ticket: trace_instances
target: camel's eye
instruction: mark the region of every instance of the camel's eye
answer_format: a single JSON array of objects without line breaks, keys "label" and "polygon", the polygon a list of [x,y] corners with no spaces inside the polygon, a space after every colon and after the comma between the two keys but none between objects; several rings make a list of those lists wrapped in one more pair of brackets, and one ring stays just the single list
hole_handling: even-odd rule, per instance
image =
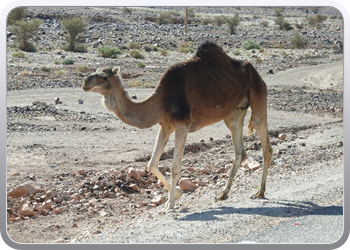
[{"label": "camel's eye", "polygon": [[109,77],[109,75],[104,72],[102,72],[98,74],[98,76],[99,78],[105,80],[103,81],[107,81]]}]

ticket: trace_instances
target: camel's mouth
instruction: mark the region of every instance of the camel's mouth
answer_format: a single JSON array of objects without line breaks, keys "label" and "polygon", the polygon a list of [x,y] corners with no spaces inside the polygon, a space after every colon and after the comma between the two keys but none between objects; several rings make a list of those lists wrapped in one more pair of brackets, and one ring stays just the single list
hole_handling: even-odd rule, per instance
[{"label": "camel's mouth", "polygon": [[90,91],[92,88],[90,87],[85,86],[85,82],[82,86],[82,89],[86,92]]}]

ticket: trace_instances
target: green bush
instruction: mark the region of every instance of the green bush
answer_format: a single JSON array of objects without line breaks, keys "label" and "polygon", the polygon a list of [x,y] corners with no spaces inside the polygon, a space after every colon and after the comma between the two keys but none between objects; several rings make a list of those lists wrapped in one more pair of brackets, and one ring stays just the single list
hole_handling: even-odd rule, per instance
[{"label": "green bush", "polygon": [[140,45],[138,43],[134,42],[132,43],[127,44],[127,47],[130,49],[140,49]]},{"label": "green bush", "polygon": [[144,59],[144,57],[139,50],[135,49],[134,49],[130,51],[129,55],[134,58],[137,59]]},{"label": "green bush", "polygon": [[316,26],[318,29],[322,23],[326,20],[327,20],[327,16],[318,14],[316,16],[312,16],[307,19],[307,20],[311,26]]},{"label": "green bush", "polygon": [[162,49],[160,49],[160,55],[164,56],[168,55],[168,52],[166,50]]},{"label": "green bush", "polygon": [[259,44],[254,41],[249,39],[249,40],[246,41],[242,43],[241,47],[244,49],[248,50],[255,49],[259,49],[262,47]]},{"label": "green bush", "polygon": [[228,27],[228,33],[231,35],[235,34],[235,30],[238,25],[240,21],[240,19],[237,13],[235,16],[231,17],[225,17],[224,19]]},{"label": "green bush", "polygon": [[289,39],[289,40],[291,44],[292,48],[297,48],[299,49],[307,47],[308,43],[308,42],[307,38],[303,37],[299,32],[294,32],[294,35],[290,38]]},{"label": "green bush", "polygon": [[213,20],[211,18],[207,17],[203,18],[201,21],[201,25],[207,25],[213,22]]},{"label": "green bush", "polygon": [[24,53],[20,51],[16,52],[15,51],[12,55],[12,57],[25,58],[26,57]]},{"label": "green bush", "polygon": [[225,23],[225,16],[221,15],[222,16],[214,16],[213,19],[213,24],[217,26],[220,26]]},{"label": "green bush", "polygon": [[173,17],[176,13],[173,11],[163,11],[165,12],[161,12],[158,18],[156,23],[159,24],[167,24],[171,23],[172,15]]},{"label": "green bush", "polygon": [[118,49],[112,46],[106,45],[107,46],[102,46],[97,48],[98,51],[102,57],[107,58],[116,58],[118,54],[121,54],[121,51]]},{"label": "green bush", "polygon": [[52,70],[48,67],[44,66],[43,67],[42,66],[40,70],[45,72],[49,72]]},{"label": "green bush", "polygon": [[27,14],[27,8],[25,7],[18,7],[14,9],[9,13],[7,18],[8,24],[12,25],[13,24],[17,21],[21,20],[25,18]]},{"label": "green bush", "polygon": [[194,50],[191,46],[194,44],[191,42],[185,42],[181,44],[180,43],[178,50],[178,52],[183,53],[187,53],[192,52],[193,54]]},{"label": "green bush", "polygon": [[137,67],[143,68],[147,66],[143,63],[141,62],[139,62],[138,64],[137,62]]},{"label": "green bush", "polygon": [[67,18],[62,20],[62,23],[68,34],[66,37],[66,41],[68,42],[68,45],[63,48],[68,51],[80,52],[84,52],[85,48],[78,45],[83,41],[84,37],[80,34],[84,32],[85,32],[86,26],[86,25],[85,21],[79,18],[75,17],[71,18]]},{"label": "green bush", "polygon": [[69,65],[74,64],[74,61],[70,59],[67,59],[63,61],[62,64],[65,65]]},{"label": "green bush", "polygon": [[18,48],[21,50],[28,52],[36,52],[37,50],[34,45],[29,41],[32,39],[36,39],[37,37],[37,32],[42,22],[38,19],[34,19],[30,21],[29,22],[21,20],[20,21],[16,21],[10,28],[10,29],[16,36],[15,35],[15,40],[18,44]]},{"label": "green bush", "polygon": [[286,20],[285,20],[283,16],[279,16],[274,20],[275,22],[275,24],[279,26],[278,30],[283,30],[287,31],[293,29],[293,28],[290,23]]}]

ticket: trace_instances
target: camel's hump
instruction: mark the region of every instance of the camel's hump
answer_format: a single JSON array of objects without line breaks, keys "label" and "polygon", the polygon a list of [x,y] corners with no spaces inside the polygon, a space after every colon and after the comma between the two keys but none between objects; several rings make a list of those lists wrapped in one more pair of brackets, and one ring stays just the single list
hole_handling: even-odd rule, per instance
[{"label": "camel's hump", "polygon": [[195,56],[202,58],[205,57],[206,54],[211,53],[214,51],[219,51],[223,53],[224,53],[223,49],[218,45],[215,42],[208,40],[198,46]]}]

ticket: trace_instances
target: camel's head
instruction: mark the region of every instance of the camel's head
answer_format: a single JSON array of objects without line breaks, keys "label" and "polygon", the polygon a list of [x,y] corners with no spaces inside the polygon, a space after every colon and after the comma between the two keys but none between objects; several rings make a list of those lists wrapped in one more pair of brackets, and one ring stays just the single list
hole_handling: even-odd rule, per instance
[{"label": "camel's head", "polygon": [[121,68],[117,67],[113,67],[115,68],[102,68],[98,69],[93,73],[86,77],[83,82],[82,87],[84,91],[90,91],[97,92],[103,94],[105,94],[109,92],[112,88],[111,82],[119,73]]}]

